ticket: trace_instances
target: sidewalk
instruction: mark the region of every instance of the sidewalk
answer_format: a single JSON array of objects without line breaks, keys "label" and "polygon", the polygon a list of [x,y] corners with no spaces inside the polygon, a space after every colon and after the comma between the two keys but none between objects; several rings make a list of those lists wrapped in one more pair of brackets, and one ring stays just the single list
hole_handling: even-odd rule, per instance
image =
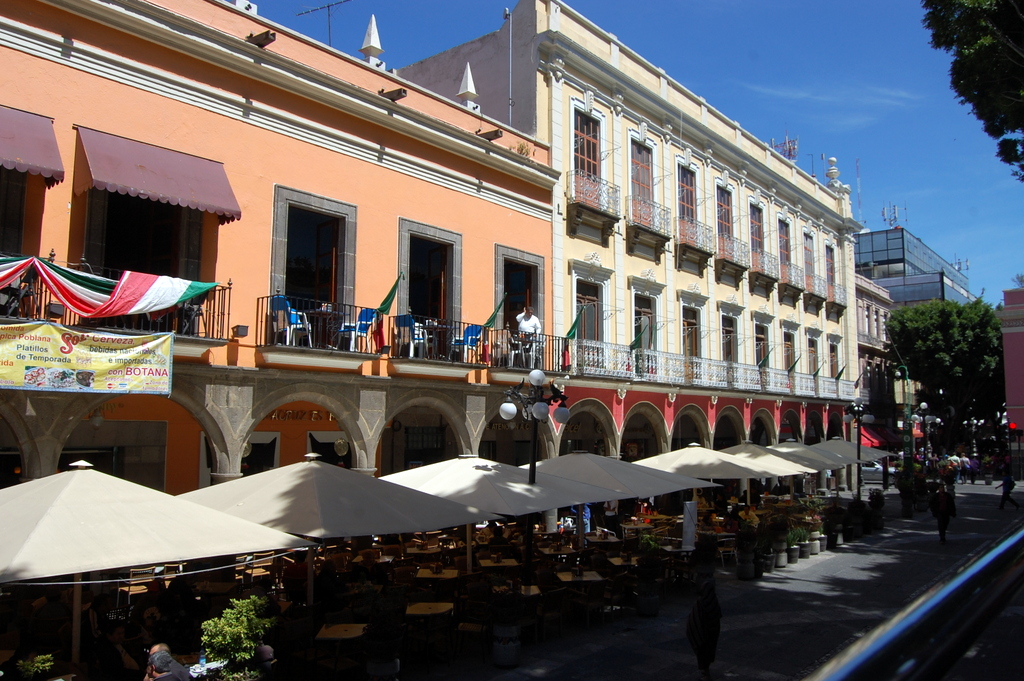
[{"label": "sidewalk", "polygon": [[[893,614],[948,571],[965,562],[970,554],[1024,519],[1024,512],[997,510],[1000,491],[984,484],[968,485],[956,489],[958,517],[952,521],[946,545],[939,545],[936,522],[928,512],[918,512],[913,519],[900,519],[900,501],[894,489],[886,493],[886,528],[864,538],[752,581],[737,581],[734,563],[717,570],[718,593],[723,612],[722,631],[712,675],[717,679],[780,681],[802,678],[851,642]],[[674,679],[697,678],[696,662],[685,636],[685,623],[694,600],[693,588],[671,591],[656,618],[639,618],[630,612],[587,629],[567,618],[564,634],[536,644],[524,640],[521,666],[511,670],[498,669],[469,646],[452,665],[408,666],[402,673],[402,679],[449,679],[453,681],[525,681],[529,679],[607,681],[658,676]],[[1017,599],[948,679],[1018,680],[1015,643],[1024,629],[1024,599]]]}]

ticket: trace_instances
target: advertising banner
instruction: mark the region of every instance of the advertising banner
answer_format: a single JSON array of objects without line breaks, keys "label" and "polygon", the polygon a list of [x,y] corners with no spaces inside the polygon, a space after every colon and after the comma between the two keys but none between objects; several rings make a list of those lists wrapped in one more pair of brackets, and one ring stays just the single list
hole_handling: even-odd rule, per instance
[{"label": "advertising banner", "polygon": [[173,339],[172,333],[134,336],[76,331],[47,321],[0,325],[0,388],[70,392],[169,394],[171,390]]}]

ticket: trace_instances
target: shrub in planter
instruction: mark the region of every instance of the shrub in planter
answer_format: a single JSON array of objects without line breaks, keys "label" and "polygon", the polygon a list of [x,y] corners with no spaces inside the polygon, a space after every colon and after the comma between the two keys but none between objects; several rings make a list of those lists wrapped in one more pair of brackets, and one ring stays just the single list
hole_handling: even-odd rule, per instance
[{"label": "shrub in planter", "polygon": [[46,675],[52,668],[54,664],[54,658],[52,654],[41,654],[32,656],[22,660],[17,661],[16,666],[21,677],[25,679],[29,680]]},{"label": "shrub in planter", "polygon": [[758,537],[756,529],[748,523],[744,523],[737,534],[736,540],[737,558],[737,578],[743,580],[748,580],[756,577],[755,558],[755,552]]},{"label": "shrub in planter", "polygon": [[254,657],[264,635],[270,630],[274,623],[274,618],[260,616],[266,608],[267,599],[256,596],[252,596],[247,599],[234,599],[230,601],[230,606],[218,617],[202,622],[202,644],[206,651],[208,659],[225,663],[223,667],[213,672],[215,678],[237,681],[243,679],[255,679],[261,675],[255,665]]}]

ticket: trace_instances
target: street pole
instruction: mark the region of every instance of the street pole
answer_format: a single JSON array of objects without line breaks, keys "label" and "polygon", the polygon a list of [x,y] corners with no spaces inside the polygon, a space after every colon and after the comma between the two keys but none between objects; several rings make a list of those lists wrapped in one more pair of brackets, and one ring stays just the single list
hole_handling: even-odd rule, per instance
[{"label": "street pole", "polygon": [[[534,538],[534,513],[529,513],[527,517],[524,558],[525,562],[523,572],[523,584],[528,587],[533,585],[533,563],[532,559]],[[528,481],[531,486],[536,483],[536,467],[538,455],[537,449],[538,445],[538,433],[539,423],[537,418],[532,418],[532,424],[529,475]],[[537,392],[538,388],[534,388],[533,392]]]}]

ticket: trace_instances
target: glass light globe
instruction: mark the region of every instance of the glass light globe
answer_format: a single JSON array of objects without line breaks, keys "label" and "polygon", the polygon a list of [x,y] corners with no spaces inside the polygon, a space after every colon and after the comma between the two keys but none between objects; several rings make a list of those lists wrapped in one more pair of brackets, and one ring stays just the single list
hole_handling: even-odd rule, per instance
[{"label": "glass light globe", "polygon": [[875,421],[875,417],[871,414],[865,414],[862,418],[862,422],[865,423],[872,423]]},{"label": "glass light globe", "polygon": [[531,411],[534,419],[541,422],[546,422],[549,416],[549,405],[544,402],[535,402],[531,408]]},{"label": "glass light globe", "polygon": [[843,416],[843,421],[847,423],[851,423],[854,419],[854,418],[853,414],[847,414]]},{"label": "glass light globe", "polygon": [[561,424],[567,423],[571,417],[571,413],[569,409],[563,406],[558,406],[553,412],[552,416],[555,421]]},{"label": "glass light globe", "polygon": [[926,410],[929,408],[927,403],[926,402],[922,402],[921,404],[920,402],[920,409],[922,410]]},{"label": "glass light globe", "polygon": [[529,382],[534,386],[538,387],[544,384],[546,380],[546,376],[543,371],[536,369],[531,371],[529,375]]},{"label": "glass light globe", "polygon": [[504,402],[499,408],[500,415],[506,420],[511,420],[515,418],[518,412],[516,405],[511,402]]}]

